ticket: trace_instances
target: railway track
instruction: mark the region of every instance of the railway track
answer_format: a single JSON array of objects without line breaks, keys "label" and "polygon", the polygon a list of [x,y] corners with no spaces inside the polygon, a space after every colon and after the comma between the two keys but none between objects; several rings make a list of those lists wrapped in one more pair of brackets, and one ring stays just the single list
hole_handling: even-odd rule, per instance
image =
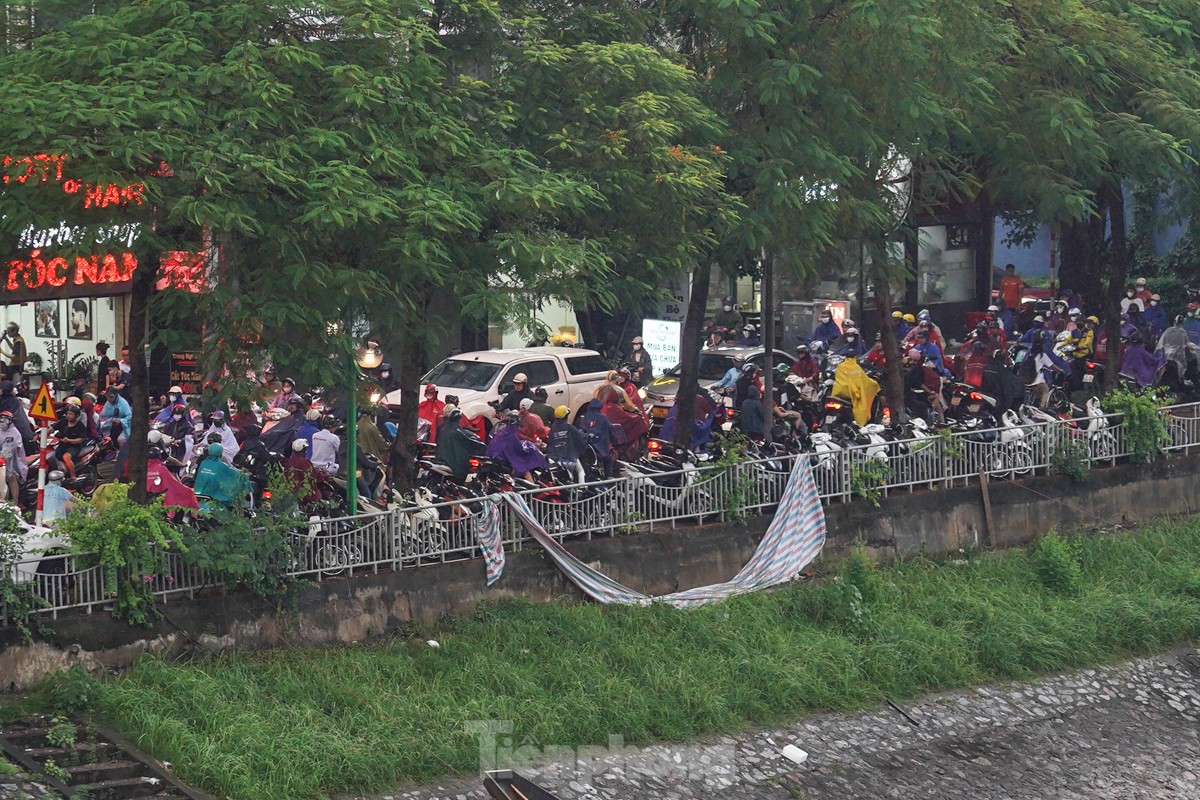
[{"label": "railway track", "polygon": [[0,726],[0,750],[29,773],[38,776],[37,780],[67,798],[78,800],[126,800],[137,798],[148,800],[214,800],[209,796],[185,785],[162,764],[110,729],[91,720],[41,715]]}]

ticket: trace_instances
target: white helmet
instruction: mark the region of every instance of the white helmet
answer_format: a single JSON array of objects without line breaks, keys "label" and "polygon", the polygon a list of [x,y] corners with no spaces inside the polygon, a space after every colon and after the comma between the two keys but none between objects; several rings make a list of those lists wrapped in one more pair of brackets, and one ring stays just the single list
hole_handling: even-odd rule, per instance
[{"label": "white helmet", "polygon": [[988,306],[987,311],[989,313],[999,313],[999,307],[993,304]]},{"label": "white helmet", "polygon": [[1068,315],[1072,317],[1080,316],[1082,312],[1078,307],[1074,307],[1069,310]]},{"label": "white helmet", "polygon": [[162,432],[156,429],[149,431],[147,438],[149,443],[154,444],[158,444],[162,442],[163,436]]},{"label": "white helmet", "polygon": [[295,452],[301,452],[307,450],[307,441],[302,438],[298,438],[293,441],[291,448]]}]

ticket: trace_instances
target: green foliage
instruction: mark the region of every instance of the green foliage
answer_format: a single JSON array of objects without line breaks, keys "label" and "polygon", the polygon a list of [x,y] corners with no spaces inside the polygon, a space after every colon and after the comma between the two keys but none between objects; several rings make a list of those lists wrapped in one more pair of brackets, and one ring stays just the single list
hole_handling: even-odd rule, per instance
[{"label": "green foliage", "polygon": [[69,382],[79,379],[89,379],[96,375],[99,363],[99,359],[94,356],[89,356],[79,353],[71,357],[67,364],[65,377]]},{"label": "green foliage", "polygon": [[714,439],[720,447],[720,456],[709,463],[713,466],[720,468],[726,473],[730,489],[724,497],[724,513],[726,518],[742,520],[747,516],[747,507],[755,496],[756,485],[753,478],[738,466],[748,461],[750,440],[743,432],[737,429],[732,429],[715,434]]},{"label": "green foliage", "polygon": [[1163,452],[1163,446],[1171,442],[1166,419],[1159,409],[1162,403],[1156,393],[1139,394],[1118,388],[1105,399],[1106,410],[1121,414],[1126,446],[1137,460],[1148,464]]},{"label": "green foliage", "polygon": [[879,580],[875,567],[874,561],[866,550],[861,546],[855,548],[847,559],[842,574],[844,580],[857,588],[864,603],[873,604],[879,599]]},{"label": "green foliage", "polygon": [[20,774],[20,769],[15,765],[0,757],[0,776],[11,776]]},{"label": "green foliage", "polygon": [[874,507],[879,508],[882,495],[881,488],[894,476],[895,472],[885,461],[872,458],[866,458],[860,463],[851,463],[850,468],[850,477],[851,491],[866,500]]},{"label": "green foliage", "polygon": [[284,477],[282,471],[272,465],[268,477],[268,487],[272,495],[272,505],[264,514],[252,518],[239,511],[218,510],[203,530],[184,528],[180,534],[186,550],[183,555],[184,563],[201,569],[227,586],[244,588],[265,599],[278,601],[294,596],[301,583],[286,574],[296,557],[299,545],[292,532],[297,524],[306,524],[306,515],[295,516],[300,507],[300,498],[309,496],[312,482],[306,478],[298,489]]},{"label": "green foliage", "polygon": [[82,665],[76,664],[69,668],[49,675],[36,687],[35,694],[44,706],[61,715],[83,713],[91,710],[99,697],[102,689],[100,682],[93,678]]},{"label": "green foliage", "polygon": [[1068,436],[1060,437],[1056,442],[1051,453],[1051,469],[1053,473],[1067,476],[1076,482],[1082,482],[1088,477],[1090,466],[1090,453],[1087,441],[1083,436]]},{"label": "green foliage", "polygon": [[1072,595],[1078,595],[1082,588],[1083,576],[1070,542],[1052,530],[1037,542],[1032,552],[1031,557],[1036,575],[1044,586],[1055,592]]},{"label": "green foliage", "polygon": [[113,609],[114,617],[135,625],[148,625],[159,616],[151,590],[152,577],[166,568],[165,552],[172,549],[183,549],[183,544],[179,530],[167,522],[161,498],[144,506],[128,499],[128,485],[115,483],[104,507],[95,509],[73,509],[67,518],[58,523],[56,530],[68,539],[75,554],[90,555],[103,570],[110,590],[115,592]]},{"label": "green foliage", "polygon": [[937,434],[942,443],[942,451],[949,459],[960,460],[963,458],[965,450],[962,437],[956,436],[951,428],[947,427],[942,427],[937,430]]},{"label": "green foliage", "polygon": [[77,738],[77,726],[66,717],[61,715],[55,715],[51,720],[51,724],[45,736],[47,742],[54,747],[69,749],[75,745]]},{"label": "green foliage", "polygon": [[15,565],[25,557],[25,529],[14,506],[0,504],[0,607],[4,607],[4,615],[18,630],[27,643],[31,641],[35,632],[39,632],[43,626],[33,614],[37,609],[44,606],[46,602],[36,593],[36,583],[32,581],[17,581],[14,575]]},{"label": "green foliage", "polygon": [[1200,635],[1200,519],[1145,527],[1132,535],[1079,536],[1070,546],[1079,577],[1077,594],[1046,590],[1030,555],[1018,550],[944,567],[919,559],[874,569],[876,600],[866,603],[846,564],[840,579],[794,584],[685,612],[662,607],[617,607],[594,604],[509,602],[481,608],[468,617],[414,628],[405,636],[367,646],[229,654],[180,664],[148,658],[104,687],[98,714],[158,757],[171,761],[184,779],[214,794],[248,800],[287,800],[348,793],[386,793],[399,783],[479,768],[479,741],[466,730],[468,720],[512,720],[516,737],[559,746],[603,744],[615,732],[630,744],[687,738],[788,722],[815,711],[852,709],[929,692],[1104,663],[1134,654],[1157,652]]}]

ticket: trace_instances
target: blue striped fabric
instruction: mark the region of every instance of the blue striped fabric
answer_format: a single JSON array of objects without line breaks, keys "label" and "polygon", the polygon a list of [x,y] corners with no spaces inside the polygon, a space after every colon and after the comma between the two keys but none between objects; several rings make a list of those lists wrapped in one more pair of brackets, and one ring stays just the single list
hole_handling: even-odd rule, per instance
[{"label": "blue striped fabric", "polygon": [[489,497],[490,502],[483,503],[483,508],[481,524],[477,526],[476,537],[481,549],[485,561],[486,571],[486,585],[490,586],[500,578],[503,572],[505,564],[505,556],[500,527],[500,512],[497,500],[493,497]]},{"label": "blue striped fabric", "polygon": [[[600,602],[646,605],[657,601],[681,608],[697,606],[782,583],[792,579],[821,552],[826,536],[825,517],[808,459],[797,458],[775,515],[755,553],[739,573],[728,582],[692,589],[652,598],[628,588],[580,561],[544,530],[522,497],[514,493],[505,493],[499,496],[511,506],[530,534],[547,552],[562,572],[589,596]],[[499,520],[484,520],[495,527],[495,539],[499,540]],[[491,582],[491,568],[489,564],[489,586]]]}]

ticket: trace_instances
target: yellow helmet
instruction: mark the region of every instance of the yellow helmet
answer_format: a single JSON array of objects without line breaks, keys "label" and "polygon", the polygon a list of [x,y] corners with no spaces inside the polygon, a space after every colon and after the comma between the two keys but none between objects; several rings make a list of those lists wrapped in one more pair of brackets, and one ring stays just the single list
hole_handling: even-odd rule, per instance
[{"label": "yellow helmet", "polygon": [[568,416],[569,412],[569,408],[565,405],[561,405],[556,407],[554,411],[554,416],[559,419],[564,419]]},{"label": "yellow helmet", "polygon": [[896,310],[892,312],[892,317],[895,319],[903,319],[903,314],[900,310]]},{"label": "yellow helmet", "polygon": [[909,313],[903,315],[903,319],[906,323],[915,324],[916,320],[915,316],[913,314]]},{"label": "yellow helmet", "polygon": [[1096,316],[1092,315],[1087,317],[1087,320],[1093,324],[1098,325],[1100,321]]}]

